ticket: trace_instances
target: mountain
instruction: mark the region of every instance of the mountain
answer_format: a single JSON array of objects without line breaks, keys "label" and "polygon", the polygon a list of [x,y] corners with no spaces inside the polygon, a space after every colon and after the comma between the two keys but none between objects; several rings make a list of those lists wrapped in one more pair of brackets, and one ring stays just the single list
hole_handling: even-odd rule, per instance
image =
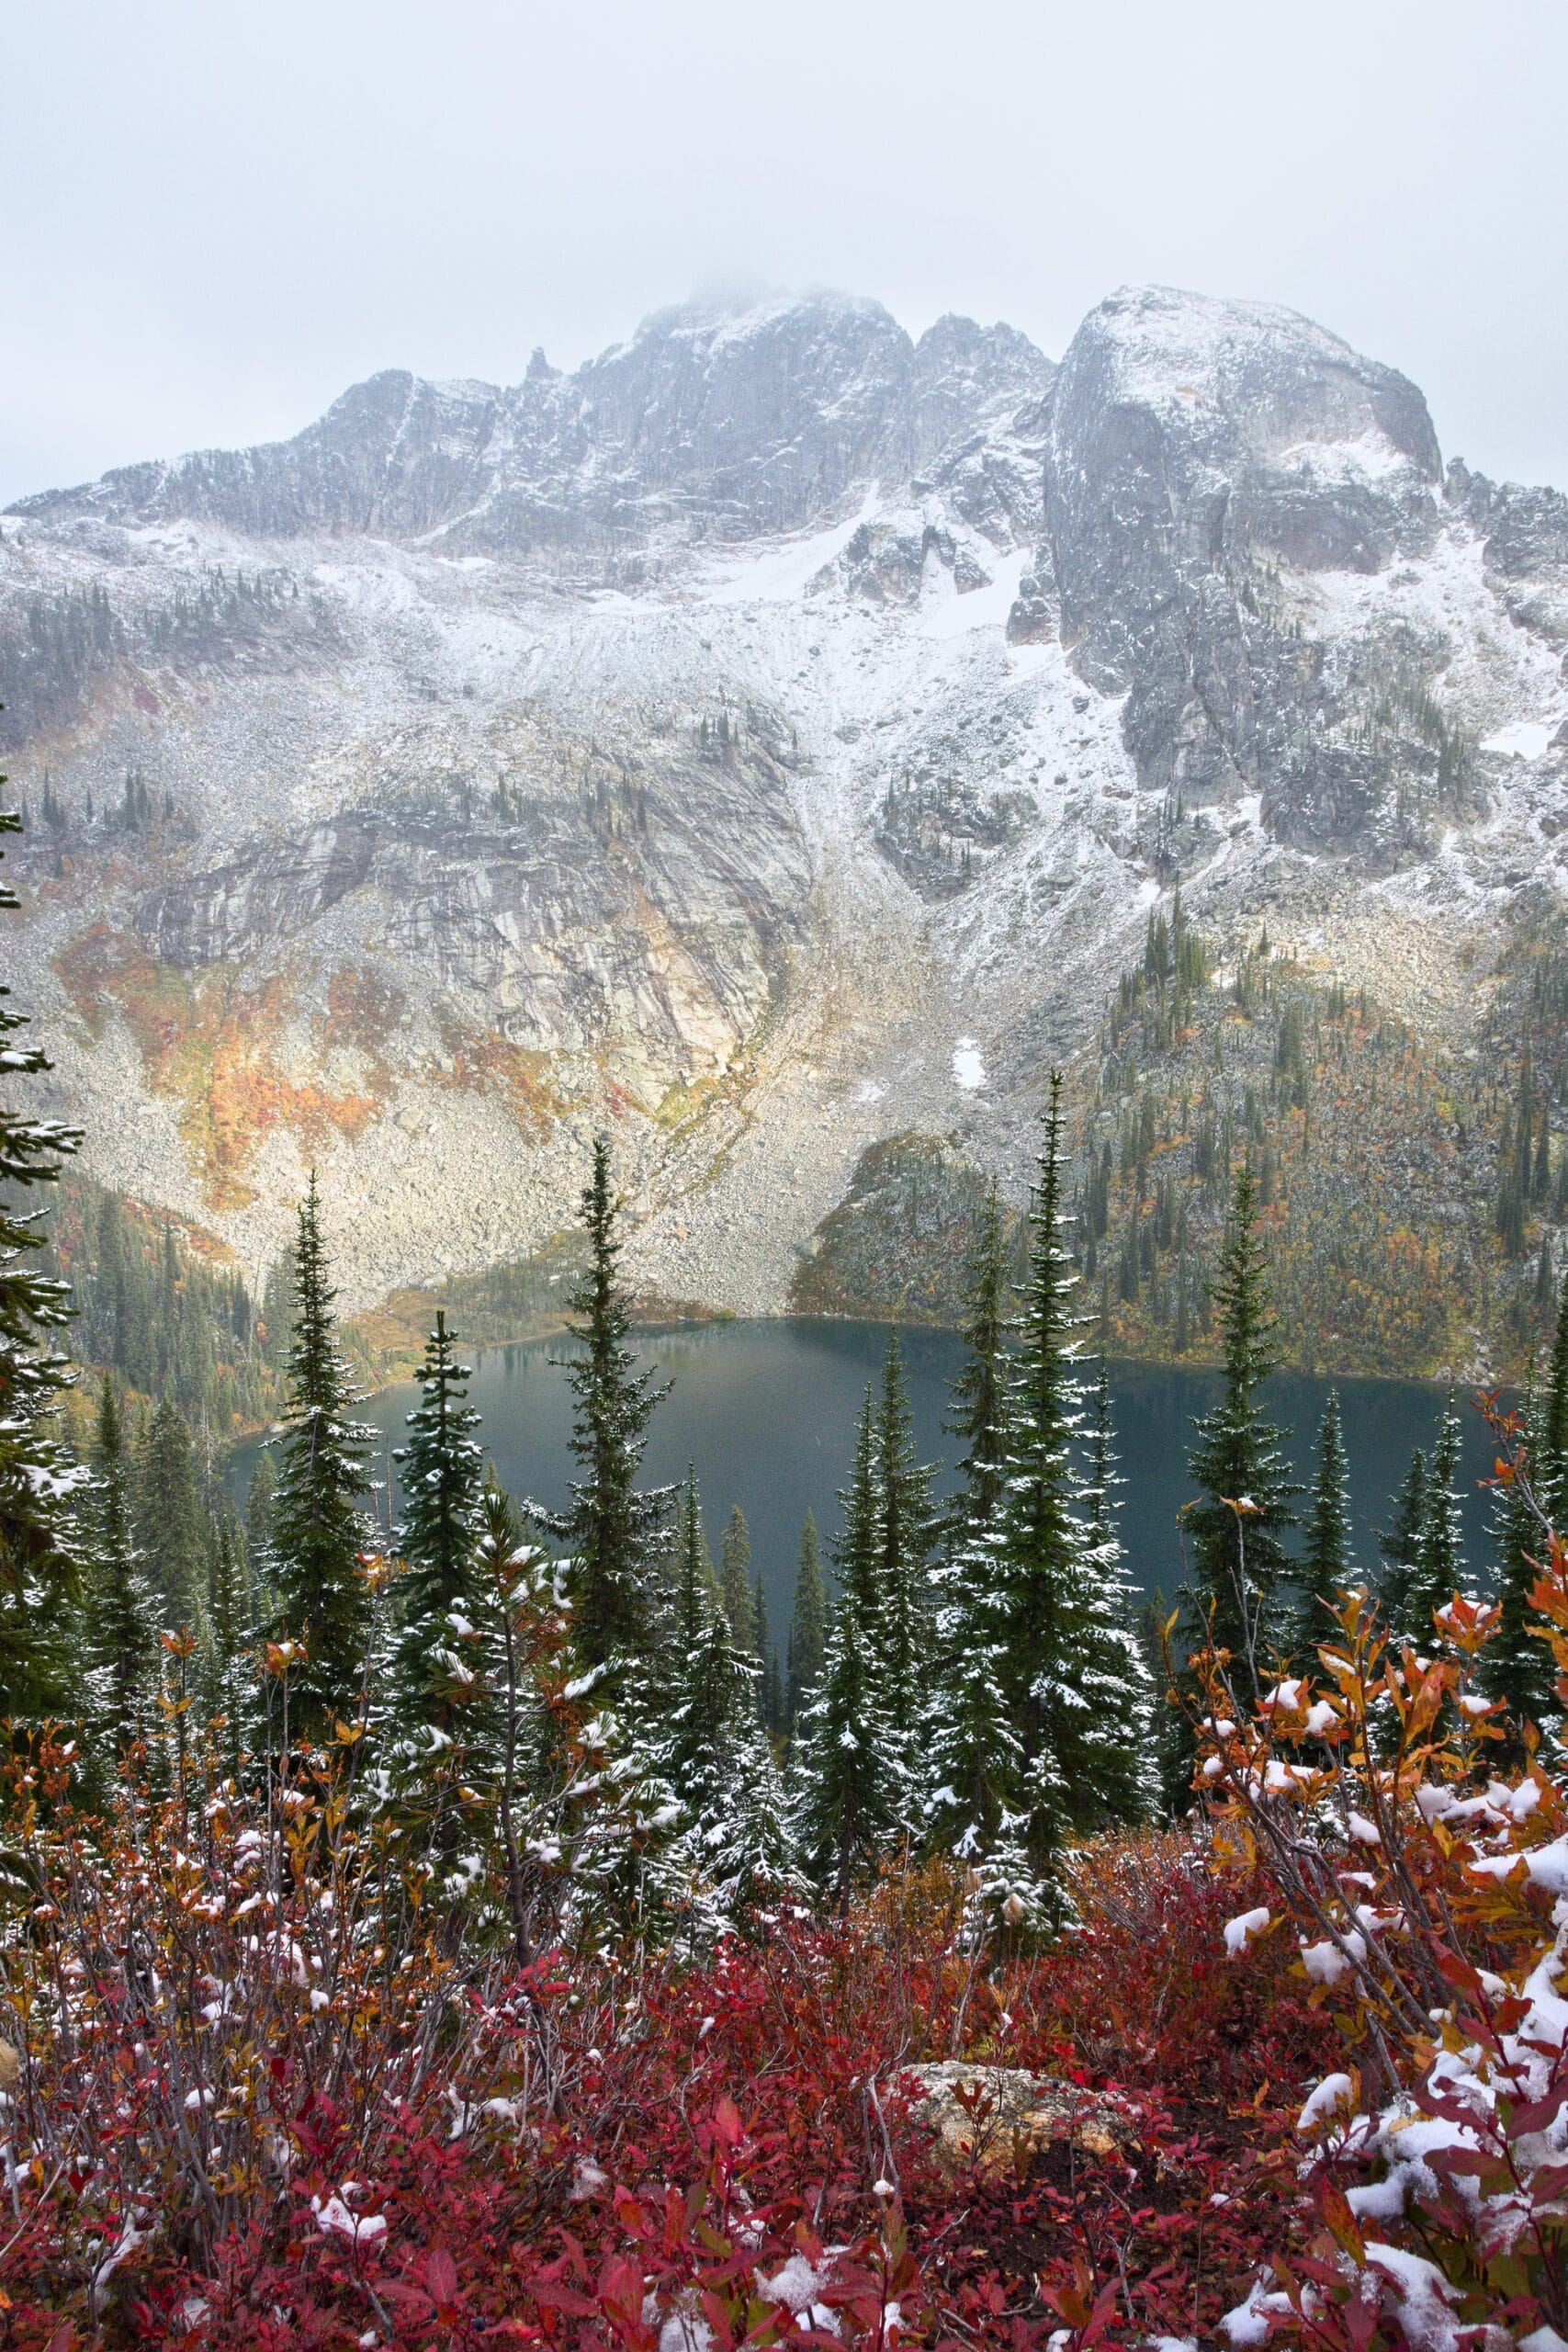
[{"label": "mountain", "polygon": [[[1055,366],[1013,330],[948,317],[915,341],[878,304],[829,294],[667,311],[572,374],[535,356],[513,387],[377,375],[289,442],[137,466],[16,504],[0,522],[0,740],[30,823],[19,861],[31,914],[11,947],[99,1179],[207,1227],[254,1272],[276,1251],[308,1164],[320,1168],[352,1301],[525,1258],[569,1225],[592,1131],[610,1122],[636,1222],[632,1261],[649,1296],[756,1313],[807,1302],[825,1246],[863,1210],[890,1151],[1024,1198],[1043,1071],[1066,1059],[1089,1125],[1137,1074],[1106,1067],[1105,1001],[1176,893],[1229,965],[1265,922],[1274,960],[1371,996],[1434,1066],[1486,1060],[1517,990],[1521,941],[1556,953],[1568,764],[1568,499],[1447,467],[1417,388],[1291,311],[1146,287],[1102,301]],[[1469,1125],[1450,1208],[1474,1223],[1505,1148],[1495,1101]]]}]

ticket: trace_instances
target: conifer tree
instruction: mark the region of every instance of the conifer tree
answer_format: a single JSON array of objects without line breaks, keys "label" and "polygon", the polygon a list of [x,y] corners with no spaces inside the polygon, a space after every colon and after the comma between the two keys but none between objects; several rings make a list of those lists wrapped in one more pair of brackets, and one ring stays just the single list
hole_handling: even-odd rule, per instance
[{"label": "conifer tree", "polygon": [[[1493,1499],[1492,1528],[1496,1565],[1494,1595],[1502,1613],[1498,1631],[1483,1654],[1481,1678],[1485,1695],[1507,1708],[1507,1758],[1517,1763],[1524,1756],[1523,1727],[1530,1723],[1542,1731],[1555,1728],[1562,1715],[1550,1647],[1530,1630],[1535,1620],[1529,1600],[1547,1554],[1547,1536],[1527,1496],[1525,1481],[1514,1480],[1498,1487]],[[1530,1485],[1541,1447],[1542,1414],[1533,1395],[1523,1408],[1525,1457]]]},{"label": "conifer tree", "polygon": [[789,1871],[789,1846],[782,1794],[760,1723],[757,1663],[735,1646],[727,1611],[713,1590],[694,1471],[689,1467],[677,1530],[675,1627],[671,1687],[665,1694],[668,1728],[660,1761],[682,1814],[682,1827],[667,1867],[671,1878],[683,1886],[688,1905],[709,1932],[739,1925],[767,1889],[778,1885]]},{"label": "conifer tree", "polygon": [[935,1573],[933,1691],[929,1744],[928,1836],[937,1850],[949,1850],[977,1874],[980,1912],[987,1917],[1040,1909],[1032,1871],[1021,1840],[1026,1825],[1020,1808],[1025,1751],[1011,1702],[1010,1598],[1003,1549],[1003,1512],[1007,1476],[1006,1383],[1009,1293],[997,1191],[993,1185],[966,1270],[964,1329],[967,1352],[953,1390],[953,1407],[945,1427],[964,1443],[958,1486],[947,1516],[943,1551]]},{"label": "conifer tree", "polygon": [[[902,1742],[910,1743],[921,1713],[930,1634],[926,1572],[931,1536],[931,1469],[917,1460],[912,1416],[897,1332],[889,1335],[874,1421],[874,1582],[888,1718]],[[913,1770],[912,1748],[907,1762]]]},{"label": "conifer tree", "polygon": [[145,1422],[137,1450],[134,1492],[136,1534],[161,1631],[195,1630],[205,1607],[208,1559],[207,1525],[197,1491],[191,1432],[171,1393],[166,1393]]},{"label": "conifer tree", "polygon": [[1470,1594],[1470,1582],[1463,1556],[1461,1509],[1458,1487],[1462,1449],[1461,1428],[1452,1390],[1448,1396],[1427,1470],[1423,1513],[1404,1601],[1404,1621],[1394,1629],[1426,1649],[1434,1638],[1433,1611],[1449,1604],[1457,1590]]},{"label": "conifer tree", "polygon": [[364,1508],[370,1484],[367,1464],[370,1430],[348,1418],[356,1396],[336,1343],[333,1293],[321,1227],[319,1197],[313,1170],[299,1217],[293,1268],[297,1315],[288,1363],[288,1419],[279,1445],[281,1462],[273,1515],[272,1570],[277,1631],[305,1643],[306,1661],[297,1672],[291,1702],[293,1723],[308,1737],[330,1733],[334,1720],[354,1721],[366,1665],[371,1606],[359,1563],[371,1536]]},{"label": "conifer tree", "polygon": [[1393,1633],[1408,1627],[1410,1596],[1422,1530],[1426,1519],[1428,1470],[1425,1451],[1417,1446],[1396,1499],[1393,1523],[1378,1536],[1382,1563],[1379,1582],[1379,1601],[1384,1623]]},{"label": "conifer tree", "polygon": [[1231,1652],[1245,1688],[1264,1672],[1269,1649],[1280,1634],[1278,1587],[1289,1573],[1282,1535],[1294,1521],[1290,1501],[1301,1489],[1291,1480],[1281,1456],[1281,1433],[1263,1414],[1258,1392],[1275,1363],[1270,1342],[1274,1325],[1262,1244],[1255,1229],[1258,1204],[1257,1182],[1247,1159],[1236,1176],[1229,1225],[1213,1296],[1223,1333],[1224,1393],[1214,1411],[1199,1420],[1189,1469],[1201,1494],[1186,1513],[1193,1544],[1196,1593],[1190,1635],[1201,1642],[1212,1619],[1215,1643]]},{"label": "conifer tree", "polygon": [[1005,1416],[1009,1365],[1009,1285],[1004,1229],[998,1186],[993,1179],[982,1209],[976,1237],[965,1268],[964,1363],[953,1386],[952,1411],[944,1427],[963,1443],[953,1512],[963,1529],[969,1532],[996,1523],[1005,1487]]},{"label": "conifer tree", "polygon": [[574,1331],[583,1343],[581,1354],[565,1366],[576,1405],[570,1447],[582,1473],[571,1485],[571,1507],[559,1520],[535,1513],[568,1540],[575,1643],[585,1668],[609,1669],[613,1680],[620,1679],[630,1660],[650,1658],[658,1646],[664,1604],[661,1577],[669,1497],[664,1490],[639,1492],[637,1487],[648,1423],[661,1394],[649,1373],[637,1373],[626,1340],[631,1323],[618,1276],[617,1204],[611,1190],[608,1143],[603,1136],[595,1140],[591,1180],[581,1198],[590,1247],[590,1262],[573,1295]]},{"label": "conifer tree", "polygon": [[889,1715],[879,1582],[875,1414],[872,1388],[867,1387],[860,1418],[852,1482],[841,1497],[844,1521],[835,1554],[840,1591],[824,1647],[823,1667],[798,1724],[799,1843],[807,1867],[846,1910],[853,1884],[892,1844],[908,1793],[903,1747]]},{"label": "conifer tree", "polygon": [[807,1509],[802,1532],[788,1645],[787,1727],[793,1737],[804,1703],[815,1687],[823,1667],[827,1627],[827,1607],[818,1537],[813,1514]]},{"label": "conifer tree", "polygon": [[270,1549],[273,1532],[273,1518],[276,1487],[276,1473],[270,1451],[264,1446],[258,1453],[246,1491],[244,1532],[249,1552],[254,1560]]},{"label": "conifer tree", "polygon": [[1086,1555],[1085,1627],[1079,1680],[1087,1709],[1100,1716],[1102,1761],[1099,1769],[1099,1820],[1127,1826],[1157,1809],[1164,1786],[1156,1724],[1156,1689],[1142,1626],[1142,1605],[1130,1582],[1115,1498],[1123,1485],[1115,1448],[1108,1364],[1101,1355],[1095,1377],[1090,1424],[1089,1474],[1082,1502],[1090,1541]]},{"label": "conifer tree", "polygon": [[694,1464],[690,1463],[677,1516],[675,1566],[674,1623],[677,1657],[694,1644],[718,1602],[702,1517]]},{"label": "conifer tree", "polygon": [[1565,1283],[1560,1300],[1547,1377],[1546,1391],[1540,1420],[1539,1445],[1530,1465],[1538,1500],[1551,1521],[1562,1529],[1568,1519],[1568,1287]]},{"label": "conifer tree", "polygon": [[249,1585],[243,1531],[231,1507],[224,1501],[213,1515],[209,1527],[209,1571],[203,1620],[200,1683],[202,1700],[209,1720],[220,1719],[225,1726],[223,1750],[231,1768],[238,1763],[254,1724],[255,1683]]},{"label": "conifer tree", "polygon": [[90,1518],[89,1575],[86,1580],[86,1649],[89,1662],[91,1710],[96,1736],[117,1759],[147,1733],[158,1676],[158,1657],[152,1609],[133,1537],[122,1426],[111,1377],[106,1374],[100,1391],[94,1460],[96,1488]]},{"label": "conifer tree", "polygon": [[[29,1256],[44,1245],[39,1216],[16,1206],[16,1194],[57,1181],[62,1159],[77,1150],[81,1135],[55,1121],[28,1117],[7,1103],[0,1106],[0,1718],[51,1712],[69,1697],[64,1633],[78,1566],[73,1527],[73,1503],[89,1473],[68,1461],[47,1419],[72,1376],[49,1336],[63,1328],[71,1312],[64,1285],[35,1270]],[[6,1075],[10,1081],[45,1072],[51,1066],[40,1047],[17,1042],[28,1018],[10,1008],[8,989],[0,984],[0,1035]],[[0,835],[19,833],[22,821],[15,810],[0,807]],[[16,892],[0,882],[0,910],[17,910]]]},{"label": "conifer tree", "polygon": [[1311,1510],[1306,1521],[1306,1539],[1299,1568],[1298,1646],[1310,1654],[1330,1631],[1328,1612],[1351,1577],[1348,1480],[1337,1390],[1331,1386],[1320,1419]]},{"label": "conifer tree", "polygon": [[475,1554],[483,1476],[483,1453],[475,1437],[481,1417],[465,1402],[470,1369],[457,1361],[443,1311],[438,1309],[420,1370],[421,1403],[406,1417],[410,1441],[396,1452],[404,1502],[397,1545],[406,1564],[393,1665],[393,1715],[404,1736],[428,1724],[450,1736],[476,1696],[475,1672],[463,1652],[479,1610]]},{"label": "conifer tree", "polygon": [[1102,1354],[1099,1360],[1093,1392],[1092,1417],[1089,1427],[1089,1461],[1084,1498],[1090,1531],[1097,1539],[1102,1540],[1115,1532],[1115,1490],[1124,1484],[1116,1464],[1113,1443],[1108,1363]]},{"label": "conifer tree", "polygon": [[733,1505],[721,1546],[719,1580],[721,1595],[736,1651],[754,1656],[758,1649],[750,1566],[750,1530],[739,1503]]},{"label": "conifer tree", "polygon": [[1122,1599],[1114,1539],[1097,1538],[1071,1452],[1083,1420],[1068,1303],[1076,1274],[1064,1238],[1062,1080],[1053,1071],[1031,1221],[1031,1249],[1009,1399],[1008,1484],[1003,1528],[1003,1565],[1008,1603],[1008,1690],[1024,1759],[1021,1800],[1026,1849],[1042,1890],[1050,1884],[1065,1836],[1136,1813],[1146,1766],[1134,1636],[1115,1622]]},{"label": "conifer tree", "polygon": [[751,1600],[756,1652],[761,1666],[759,1704],[762,1727],[771,1735],[780,1730],[781,1697],[777,1654],[771,1638],[766,1595],[762,1578],[759,1571],[753,1584]]}]

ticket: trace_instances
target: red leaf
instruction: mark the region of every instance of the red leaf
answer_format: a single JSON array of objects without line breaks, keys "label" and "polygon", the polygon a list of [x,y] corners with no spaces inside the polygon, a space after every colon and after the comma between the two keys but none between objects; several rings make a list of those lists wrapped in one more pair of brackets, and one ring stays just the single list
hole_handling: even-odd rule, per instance
[{"label": "red leaf", "polygon": [[714,2111],[713,2125],[715,2138],[721,2147],[730,2151],[738,2146],[743,2135],[743,2129],[739,2113],[732,2100],[725,2097],[720,2098]]},{"label": "red leaf", "polygon": [[448,2306],[456,2301],[458,2291],[458,2278],[455,2261],[443,2246],[431,2249],[424,2265],[424,2278],[429,2291],[439,2306]]}]

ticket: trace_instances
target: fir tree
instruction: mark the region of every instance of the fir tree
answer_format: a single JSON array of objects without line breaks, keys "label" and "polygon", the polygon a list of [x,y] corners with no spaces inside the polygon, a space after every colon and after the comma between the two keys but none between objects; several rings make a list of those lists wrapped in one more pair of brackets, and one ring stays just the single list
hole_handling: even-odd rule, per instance
[{"label": "fir tree", "polygon": [[944,1427],[963,1443],[953,1515],[963,1532],[995,1524],[1005,1489],[1005,1408],[1008,1378],[1009,1288],[1004,1228],[998,1188],[994,1180],[987,1192],[966,1269],[963,1333],[966,1350],[964,1365],[953,1386],[952,1412]]},{"label": "fir tree", "polygon": [[1319,1425],[1315,1470],[1305,1544],[1299,1568],[1298,1645],[1310,1654],[1330,1631],[1329,1611],[1350,1579],[1348,1479],[1337,1389],[1330,1387]]},{"label": "fir tree", "polygon": [[1568,1517],[1568,1285],[1564,1285],[1558,1309],[1540,1427],[1539,1448],[1531,1464],[1538,1502],[1553,1523],[1561,1526]]},{"label": "fir tree", "polygon": [[977,1875],[980,1909],[988,1917],[1034,1916],[1055,1908],[1041,1888],[1024,1842],[1028,1826],[1023,1811],[1024,1748],[1011,1697],[1010,1598],[1000,1513],[986,1519],[965,1514],[958,1520],[935,1574],[934,1668],[928,1737],[928,1835],[937,1849],[951,1851]]},{"label": "fir tree", "polygon": [[1393,1522],[1378,1538],[1382,1565],[1379,1581],[1379,1600],[1385,1626],[1396,1633],[1408,1627],[1409,1602],[1418,1548],[1427,1510],[1427,1463],[1424,1449],[1416,1448],[1397,1498]]},{"label": "fir tree", "polygon": [[1281,1537],[1293,1521],[1291,1500],[1301,1490],[1289,1477],[1280,1452],[1281,1432],[1263,1416],[1258,1391],[1275,1364],[1270,1343],[1274,1325],[1262,1245],[1256,1233],[1257,1187],[1249,1160],[1244,1162],[1235,1181],[1230,1220],[1213,1297],[1223,1330],[1224,1389],[1218,1408],[1199,1421],[1189,1470],[1201,1495],[1186,1514],[1193,1543],[1196,1614],[1189,1632],[1201,1642],[1212,1621],[1214,1642],[1231,1653],[1245,1684],[1262,1675],[1271,1641],[1279,1635],[1278,1588],[1289,1572]]},{"label": "fir tree", "polygon": [[162,1630],[196,1629],[205,1608],[208,1558],[207,1524],[197,1491],[191,1432],[172,1395],[167,1392],[145,1422],[136,1453],[134,1495],[136,1536]]},{"label": "fir tree", "polygon": [[719,1581],[721,1595],[736,1651],[755,1656],[758,1647],[751,1580],[750,1536],[746,1520],[739,1504],[733,1504],[721,1545]]},{"label": "fir tree", "polygon": [[701,1511],[694,1465],[690,1462],[677,1517],[675,1561],[674,1623],[677,1657],[694,1642],[719,1603]]},{"label": "fir tree", "polygon": [[793,1737],[804,1703],[817,1684],[823,1666],[827,1628],[827,1607],[818,1532],[812,1512],[807,1509],[802,1532],[788,1645],[787,1726]]},{"label": "fir tree", "polygon": [[209,1531],[209,1566],[200,1671],[201,1696],[209,1720],[220,1720],[224,1726],[223,1749],[231,1768],[236,1767],[246,1746],[254,1711],[255,1674],[251,1654],[252,1628],[249,1584],[243,1535],[232,1510],[224,1502],[214,1514]]},{"label": "fir tree", "polygon": [[1109,1369],[1105,1356],[1100,1356],[1095,1380],[1089,1437],[1089,1460],[1084,1497],[1090,1532],[1099,1541],[1112,1535],[1115,1528],[1115,1490],[1125,1483],[1117,1469],[1112,1437]]},{"label": "fir tree", "polygon": [[[1529,1601],[1547,1553],[1547,1538],[1526,1488],[1534,1480],[1513,1479],[1498,1487],[1494,1497],[1492,1522],[1496,1567],[1494,1596],[1501,1611],[1500,1626],[1482,1656],[1481,1679],[1486,1697],[1504,1702],[1508,1714],[1507,1756],[1510,1762],[1523,1760],[1525,1725],[1531,1723],[1539,1729],[1554,1729],[1561,1714],[1550,1647],[1531,1629],[1536,1621]],[[1540,1450],[1541,1414],[1532,1396],[1523,1408],[1526,1472],[1532,1473]]]},{"label": "fir tree", "polygon": [[813,1875],[831,1888],[845,1911],[853,1884],[890,1848],[908,1794],[903,1746],[889,1714],[879,1581],[875,1415],[872,1389],[868,1385],[860,1417],[852,1483],[842,1495],[842,1528],[835,1554],[840,1590],[815,1690],[803,1708],[798,1728],[801,1850]]},{"label": "fir tree", "polygon": [[694,1917],[710,1932],[736,1927],[789,1871],[789,1853],[782,1795],[760,1724],[757,1663],[735,1646],[727,1611],[715,1594],[703,1533],[694,1473],[690,1467],[677,1528],[674,1669],[664,1696],[668,1728],[660,1761],[682,1814],[682,1826],[667,1867]]},{"label": "fir tree", "polygon": [[1089,1466],[1083,1504],[1090,1544],[1086,1555],[1085,1634],[1078,1678],[1087,1709],[1099,1716],[1102,1760],[1099,1773],[1100,1818],[1125,1826],[1145,1815],[1159,1804],[1162,1782],[1155,1730],[1156,1689],[1141,1625],[1141,1604],[1129,1580],[1115,1498],[1123,1484],[1115,1450],[1108,1364],[1101,1355],[1095,1378],[1089,1434]]},{"label": "fir tree", "polygon": [[276,1473],[270,1451],[264,1446],[258,1453],[246,1490],[244,1528],[247,1545],[253,1558],[260,1556],[270,1548],[273,1533],[273,1521],[276,1485]]},{"label": "fir tree", "polygon": [[288,1420],[279,1446],[281,1464],[274,1508],[272,1566],[277,1631],[305,1643],[306,1661],[297,1672],[291,1701],[292,1722],[307,1737],[329,1734],[334,1720],[354,1721],[366,1663],[371,1606],[359,1562],[371,1535],[364,1507],[370,1483],[366,1464],[371,1432],[348,1418],[356,1397],[336,1343],[333,1291],[321,1228],[319,1199],[313,1170],[299,1219],[294,1264],[297,1317],[288,1364]]},{"label": "fir tree", "polygon": [[1457,1487],[1462,1451],[1461,1428],[1452,1391],[1448,1396],[1427,1471],[1423,1512],[1404,1600],[1404,1619],[1394,1629],[1426,1649],[1434,1639],[1433,1612],[1450,1603],[1457,1591],[1470,1592],[1463,1555],[1461,1507]]},{"label": "fir tree", "polygon": [[91,1516],[86,1634],[94,1729],[117,1760],[148,1732],[158,1678],[158,1657],[152,1604],[133,1536],[122,1427],[111,1377],[105,1375],[100,1393],[93,1464],[96,1482]]},{"label": "fir tree", "polygon": [[762,1578],[759,1571],[752,1587],[751,1604],[756,1654],[761,1665],[759,1704],[762,1727],[771,1735],[780,1730],[781,1697],[777,1657],[771,1639],[766,1595]]},{"label": "fir tree", "polygon": [[617,1204],[611,1192],[608,1145],[603,1136],[595,1141],[591,1181],[581,1198],[590,1247],[590,1262],[571,1299],[583,1351],[565,1366],[576,1405],[570,1447],[583,1475],[571,1484],[571,1507],[559,1521],[536,1513],[566,1538],[570,1551],[569,1572],[576,1646],[584,1667],[623,1672],[628,1660],[650,1658],[658,1645],[663,1605],[661,1579],[668,1497],[663,1490],[641,1494],[636,1487],[649,1421],[660,1396],[650,1374],[637,1372],[626,1340],[631,1322],[618,1278]]},{"label": "fir tree", "polygon": [[479,1610],[475,1555],[483,1474],[482,1452],[474,1436],[481,1417],[465,1403],[469,1369],[457,1360],[444,1313],[438,1309],[419,1373],[421,1402],[407,1417],[410,1441],[396,1452],[404,1501],[397,1545],[406,1565],[393,1666],[393,1713],[404,1735],[429,1724],[450,1735],[476,1694],[475,1674],[462,1651]]},{"label": "fir tree", "polygon": [[[66,1287],[34,1269],[29,1256],[44,1245],[38,1216],[14,1206],[17,1193],[57,1181],[62,1159],[78,1148],[80,1134],[56,1122],[30,1117],[6,1104],[0,1106],[0,1718],[52,1711],[69,1696],[63,1634],[78,1567],[71,1521],[74,1498],[89,1473],[67,1460],[47,1420],[72,1375],[48,1338],[70,1318]],[[8,989],[0,985],[0,1032],[6,1074],[12,1080],[46,1072],[51,1066],[40,1048],[17,1041],[28,1020],[10,1007]],[[22,820],[13,809],[0,808],[0,835],[19,833]],[[0,882],[0,910],[17,910],[16,892]]]},{"label": "fir tree", "polygon": [[925,1572],[931,1539],[931,1469],[917,1459],[911,1410],[897,1330],[893,1331],[886,1346],[874,1434],[874,1589],[889,1720],[902,1741],[910,1742],[922,1711],[923,1681],[930,1640]]},{"label": "fir tree", "polygon": [[1123,1599],[1115,1539],[1098,1536],[1071,1452],[1082,1420],[1068,1302],[1076,1276],[1064,1238],[1062,1076],[1054,1070],[1030,1220],[1031,1246],[1009,1402],[1008,1484],[1001,1544],[1008,1611],[1007,1684],[1022,1749],[1025,1844],[1037,1881],[1047,1888],[1065,1837],[1137,1812],[1145,1764],[1135,1646],[1130,1630],[1115,1622]]}]

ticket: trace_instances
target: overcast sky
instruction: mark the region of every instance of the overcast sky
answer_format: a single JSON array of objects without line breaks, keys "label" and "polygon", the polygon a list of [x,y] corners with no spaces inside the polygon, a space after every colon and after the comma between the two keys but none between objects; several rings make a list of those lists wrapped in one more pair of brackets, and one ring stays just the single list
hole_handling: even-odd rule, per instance
[{"label": "overcast sky", "polygon": [[1118,284],[1149,279],[1292,304],[1412,376],[1427,392],[1443,447],[1492,474],[1568,485],[1568,6],[1563,0],[1315,0],[1310,7],[1101,0],[0,0],[5,79],[0,214],[0,501],[144,457],[290,434],[356,379],[385,366],[514,380],[536,344],[566,366],[627,334],[642,313],[713,283],[829,284],[878,297],[913,331],[948,309],[1011,321],[1058,356],[1086,309]]}]

